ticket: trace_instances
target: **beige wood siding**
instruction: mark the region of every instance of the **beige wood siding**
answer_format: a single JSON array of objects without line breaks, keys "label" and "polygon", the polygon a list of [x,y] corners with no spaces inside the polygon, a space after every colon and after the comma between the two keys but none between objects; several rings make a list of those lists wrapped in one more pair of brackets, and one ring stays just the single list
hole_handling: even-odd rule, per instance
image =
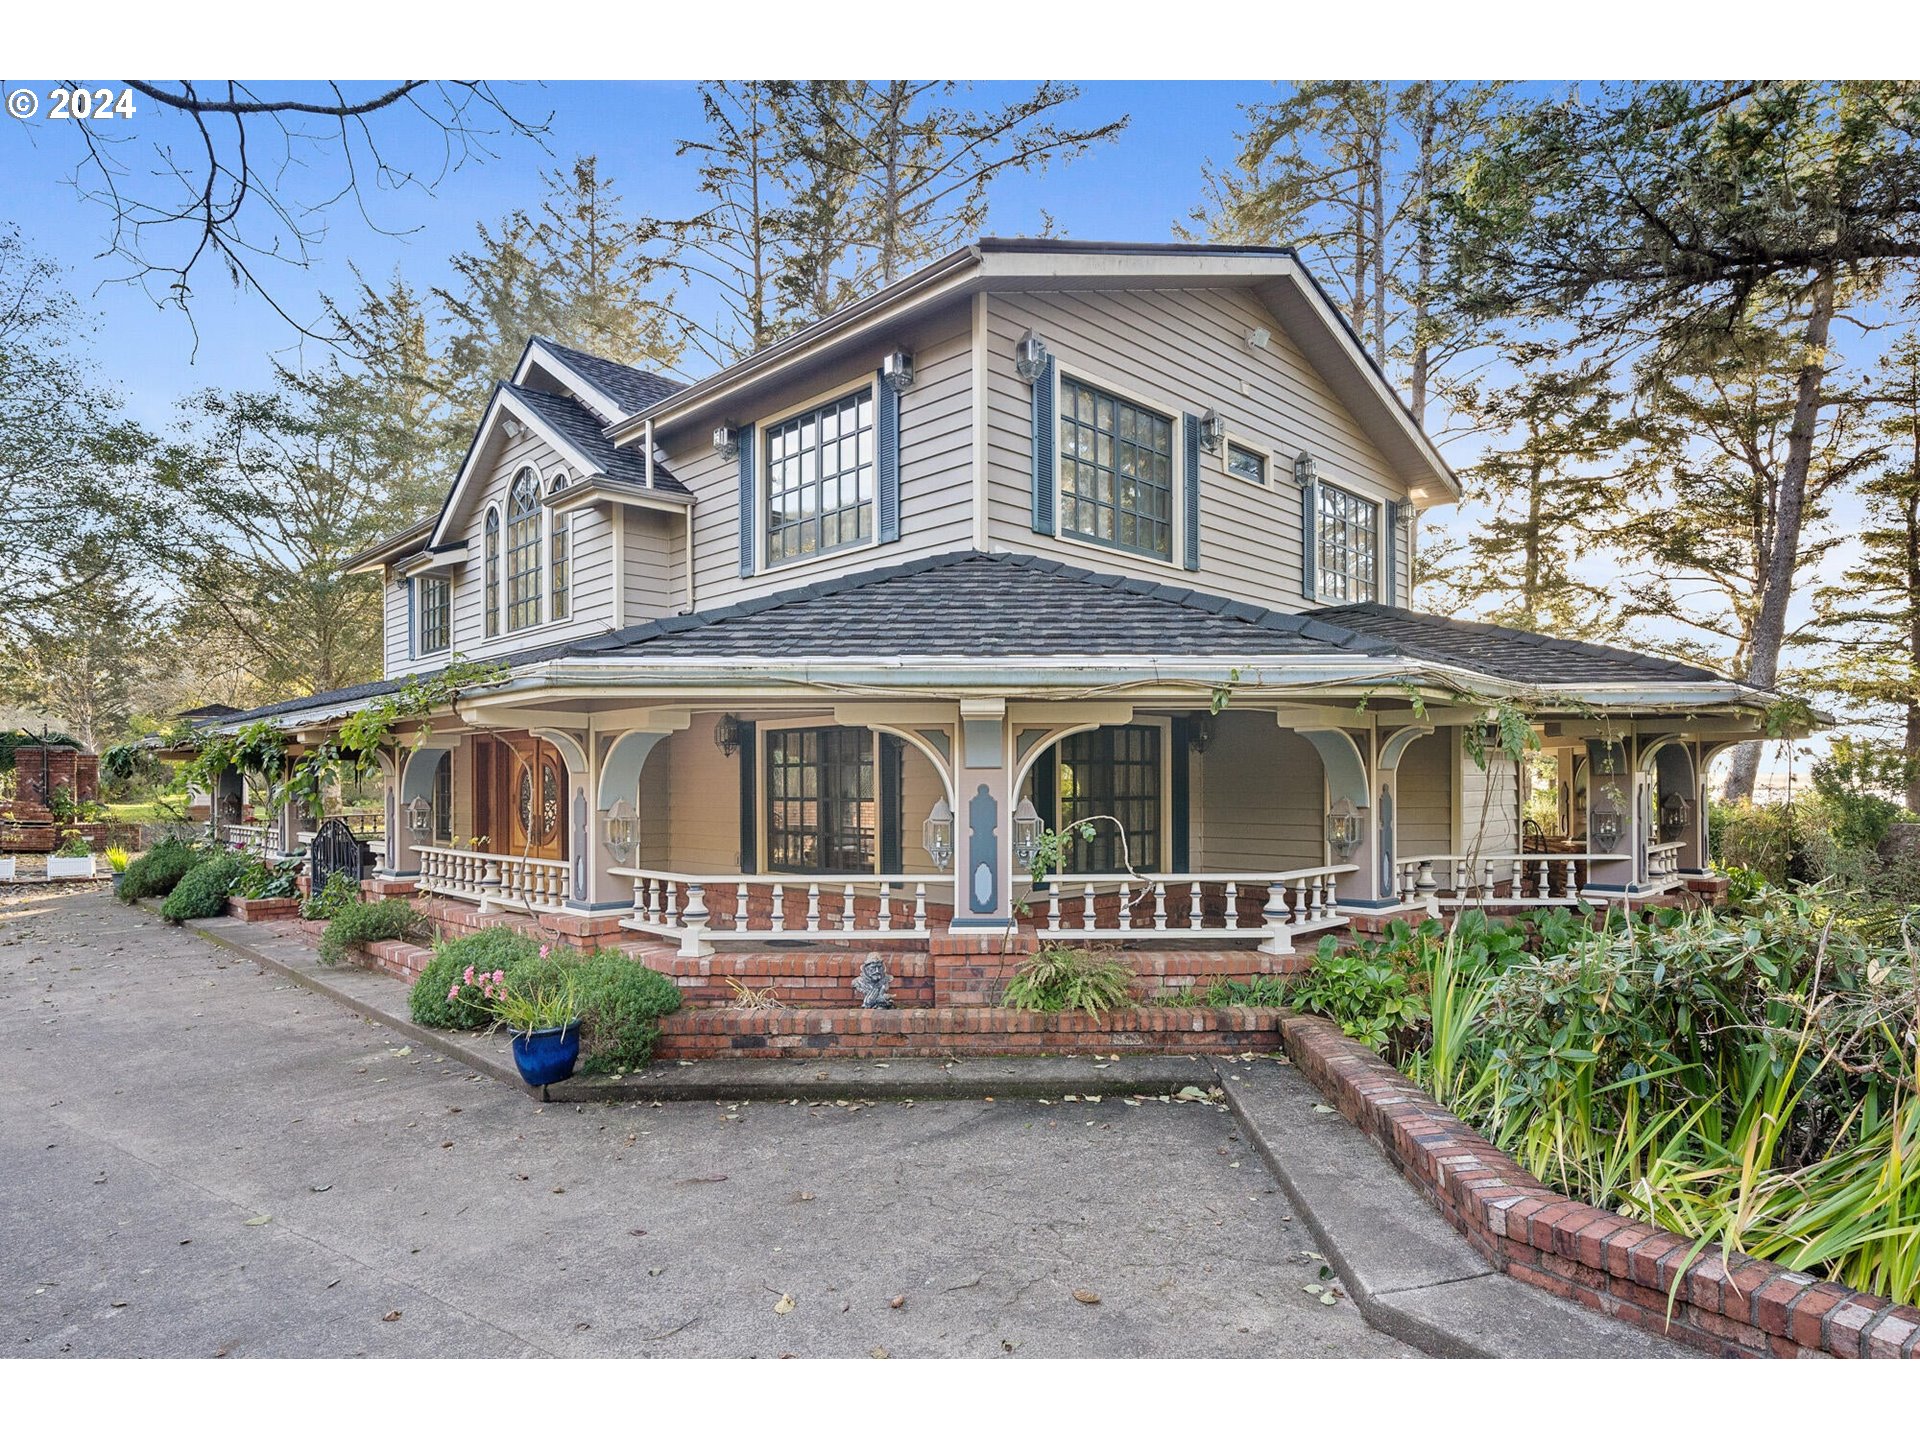
[{"label": "beige wood siding", "polygon": [[404,580],[397,580],[389,576],[383,587],[384,659],[386,676],[404,675],[416,668],[410,657],[409,612],[407,585]]},{"label": "beige wood siding", "polygon": [[1322,863],[1324,856],[1325,771],[1313,746],[1292,731],[1280,729],[1270,714],[1228,709],[1215,719],[1215,738],[1203,756],[1192,759],[1189,845],[1192,868],[1198,871],[1287,870]]},{"label": "beige wood siding", "polygon": [[931,760],[913,745],[907,743],[903,750],[902,776],[901,859],[903,873],[932,873],[935,867],[922,842],[924,822],[937,801],[944,797],[945,789]]},{"label": "beige wood siding", "polygon": [[1459,798],[1458,853],[1488,856],[1519,852],[1521,836],[1517,786],[1514,767],[1507,755],[1489,752],[1485,771],[1468,754],[1457,726],[1455,730],[1455,755],[1460,779],[1455,791]]},{"label": "beige wood siding", "polygon": [[[886,544],[857,547],[769,569],[761,562],[751,578],[739,577],[739,462],[721,457],[712,446],[713,421],[657,432],[656,439],[668,452],[667,468],[694,493],[695,608],[703,610],[823,578],[969,547],[972,527],[971,334],[968,307],[961,304],[740,406],[728,419],[739,428],[758,427],[805,404],[830,400],[871,382],[885,353],[898,345],[915,353],[916,383],[900,397],[900,540]],[[670,562],[670,584],[684,605],[684,535],[675,534],[679,544]],[[756,441],[756,462],[764,468],[764,439]]]},{"label": "beige wood siding", "polygon": [[684,575],[684,566],[676,563],[682,551],[685,518],[656,511],[630,510],[618,512],[625,527],[622,549],[625,580],[625,604],[620,623],[631,625],[677,613],[684,606],[684,591],[675,584],[676,576]]},{"label": "beige wood siding", "polygon": [[1399,762],[1396,787],[1396,849],[1399,859],[1448,853],[1452,845],[1452,766],[1453,738],[1451,730],[1441,730],[1412,742]]},{"label": "beige wood siding", "polygon": [[[1243,290],[1083,290],[991,295],[987,306],[989,521],[993,547],[1044,554],[1096,569],[1182,584],[1284,610],[1313,608],[1302,592],[1302,500],[1291,478],[1293,457],[1304,448],[1317,456],[1320,478],[1380,503],[1406,496],[1386,461],[1257,298]],[[1031,392],[1012,369],[1015,344],[1029,327],[1037,330],[1052,350],[1061,373],[1116,390],[1173,416],[1217,409],[1230,436],[1270,457],[1267,484],[1256,485],[1225,472],[1225,452],[1202,454],[1200,570],[1183,571],[1177,536],[1171,564],[1066,537],[1039,536],[1031,528]],[[1244,338],[1256,326],[1272,332],[1268,348],[1255,351]],[[1397,536],[1400,576],[1406,576],[1406,540]],[[1180,457],[1176,432],[1175,508],[1178,513]]]}]

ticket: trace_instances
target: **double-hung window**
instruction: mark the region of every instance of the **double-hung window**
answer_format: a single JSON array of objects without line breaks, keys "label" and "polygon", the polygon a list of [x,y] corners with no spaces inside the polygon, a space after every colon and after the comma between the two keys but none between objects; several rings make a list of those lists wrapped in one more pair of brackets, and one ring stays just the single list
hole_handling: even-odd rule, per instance
[{"label": "double-hung window", "polygon": [[1371,602],[1377,598],[1378,553],[1380,538],[1380,505],[1323,482],[1320,486],[1316,522],[1318,555],[1316,568],[1318,599],[1330,602]]},{"label": "double-hung window", "polygon": [[[565,512],[556,511],[552,517],[549,541],[550,575],[549,594],[552,619],[557,621],[567,619],[570,612],[570,583],[569,518]],[[555,480],[549,493],[556,494],[564,485],[564,480]]]},{"label": "double-hung window", "polygon": [[451,580],[444,576],[425,576],[416,580],[417,654],[430,655],[447,650],[450,646],[450,602]]},{"label": "double-hung window", "polygon": [[837,873],[875,870],[879,835],[874,736],[868,729],[856,727],[795,728],[766,731],[766,827],[768,863],[771,870]]},{"label": "double-hung window", "polygon": [[1143,555],[1172,558],[1173,420],[1076,380],[1063,378],[1060,383],[1060,442],[1058,458],[1061,532]]},{"label": "double-hung window", "polygon": [[517,475],[509,493],[506,532],[507,602],[508,630],[514,631],[539,624],[541,611],[541,509],[539,484],[532,470],[526,469]]},{"label": "double-hung window", "polygon": [[769,566],[869,541],[874,535],[874,502],[876,481],[874,396],[870,387],[766,428],[766,546]]}]

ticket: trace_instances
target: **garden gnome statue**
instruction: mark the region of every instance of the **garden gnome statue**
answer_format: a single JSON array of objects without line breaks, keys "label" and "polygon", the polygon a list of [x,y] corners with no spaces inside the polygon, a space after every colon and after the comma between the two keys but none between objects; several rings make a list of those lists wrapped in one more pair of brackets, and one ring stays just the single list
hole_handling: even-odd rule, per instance
[{"label": "garden gnome statue", "polygon": [[890,982],[883,960],[876,954],[870,954],[862,965],[860,973],[853,982],[853,988],[861,1000],[862,1008],[893,1008],[893,1003],[888,994]]}]

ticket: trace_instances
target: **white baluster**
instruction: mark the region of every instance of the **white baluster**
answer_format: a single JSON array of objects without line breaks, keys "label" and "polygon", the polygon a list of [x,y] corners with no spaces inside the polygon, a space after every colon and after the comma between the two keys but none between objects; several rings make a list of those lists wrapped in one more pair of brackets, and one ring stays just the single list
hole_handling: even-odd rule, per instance
[{"label": "white baluster", "polygon": [[1087,931],[1097,928],[1095,885],[1091,882],[1087,882],[1084,887],[1084,906],[1082,928]]},{"label": "white baluster", "polygon": [[849,882],[844,886],[842,900],[841,931],[850,933],[855,926],[854,905],[855,896],[853,883]]},{"label": "white baluster", "polygon": [[777,933],[783,932],[785,927],[784,912],[784,884],[776,882],[771,887],[771,930]]},{"label": "white baluster", "polygon": [[891,882],[882,882],[879,887],[879,894],[877,916],[877,929],[883,933],[890,933],[893,903],[893,886]]},{"label": "white baluster", "polygon": [[[1225,888],[1225,900],[1224,923],[1226,929],[1236,931],[1239,927],[1239,922],[1237,908],[1238,890],[1236,882],[1228,881]],[[1199,928],[1197,922],[1194,928]]]},{"label": "white baluster", "polygon": [[736,932],[745,932],[748,928],[748,915],[749,887],[744,881],[738,884],[736,894],[736,908],[733,927]]},{"label": "white baluster", "polygon": [[914,928],[916,932],[925,933],[927,929],[926,900],[926,886],[924,882],[916,882],[914,908]]},{"label": "white baluster", "polygon": [[1286,902],[1284,882],[1276,879],[1268,882],[1268,895],[1262,911],[1262,924],[1267,936],[1259,946],[1261,952],[1273,954],[1289,954],[1292,948],[1291,933],[1289,924],[1290,914]]},{"label": "white baluster", "polygon": [[1203,928],[1204,917],[1202,905],[1203,899],[1203,888],[1200,882],[1194,881],[1189,884],[1189,910],[1188,929],[1197,931]]},{"label": "white baluster", "polygon": [[1165,931],[1167,927],[1166,888],[1164,882],[1157,881],[1153,883],[1154,909],[1153,928],[1157,931]]},{"label": "white baluster", "polygon": [[712,954],[712,946],[703,940],[709,916],[705,901],[705,886],[690,880],[687,885],[687,902],[682,916],[683,928],[679,952],[680,956],[697,957]]},{"label": "white baluster", "polygon": [[819,902],[820,886],[816,883],[810,883],[807,892],[807,908],[806,929],[808,933],[818,933],[820,920]]},{"label": "white baluster", "polygon": [[1048,923],[1047,927],[1050,932],[1057,932],[1061,927],[1060,900],[1060,887],[1057,881],[1048,882]]}]

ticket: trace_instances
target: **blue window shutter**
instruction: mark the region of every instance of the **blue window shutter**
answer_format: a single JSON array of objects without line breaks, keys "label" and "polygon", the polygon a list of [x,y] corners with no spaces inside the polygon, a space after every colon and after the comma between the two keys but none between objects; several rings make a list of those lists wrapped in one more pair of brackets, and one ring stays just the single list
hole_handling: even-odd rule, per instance
[{"label": "blue window shutter", "polygon": [[738,804],[739,840],[740,844],[739,863],[741,874],[751,874],[758,868],[756,787],[758,779],[756,722],[742,721],[738,734],[739,791]]},{"label": "blue window shutter", "polygon": [[1384,506],[1385,526],[1385,550],[1383,567],[1384,587],[1384,602],[1389,605],[1398,605],[1398,537],[1402,505],[1399,501],[1388,500]]},{"label": "blue window shutter", "polygon": [[1188,716],[1177,715],[1172,718],[1169,732],[1170,760],[1170,792],[1169,796],[1171,855],[1170,869],[1177,874],[1190,870],[1190,828],[1191,782],[1189,769],[1191,724]]},{"label": "blue window shutter", "polygon": [[1302,487],[1303,521],[1302,583],[1304,597],[1309,600],[1317,600],[1317,583],[1316,579],[1318,483],[1310,483]]},{"label": "blue window shutter", "polygon": [[416,581],[410,578],[406,581],[407,621],[407,652],[409,660],[416,658],[417,650],[416,597]]},{"label": "blue window shutter", "polygon": [[738,508],[739,530],[739,573],[742,579],[754,575],[758,536],[756,522],[757,476],[754,456],[757,427],[744,425],[739,431],[739,483]]},{"label": "blue window shutter", "polygon": [[1196,572],[1200,566],[1200,419],[1187,413],[1183,418],[1184,459],[1183,474],[1183,569]]},{"label": "blue window shutter", "polygon": [[1032,503],[1031,528],[1036,533],[1051,536],[1055,534],[1056,465],[1055,461],[1058,433],[1055,415],[1055,361],[1050,355],[1032,389]]},{"label": "blue window shutter", "polygon": [[899,392],[881,376],[878,388],[876,459],[877,537],[880,543],[898,541],[900,534],[899,448]]}]

